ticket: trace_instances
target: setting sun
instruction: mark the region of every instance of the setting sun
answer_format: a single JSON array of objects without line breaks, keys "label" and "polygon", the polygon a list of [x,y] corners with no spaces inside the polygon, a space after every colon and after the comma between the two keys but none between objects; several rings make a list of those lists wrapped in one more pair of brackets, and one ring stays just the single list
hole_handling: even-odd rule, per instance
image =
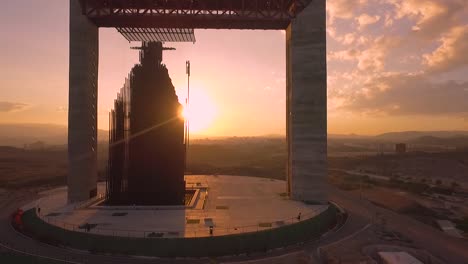
[{"label": "setting sun", "polygon": [[184,105],[181,114],[182,117],[189,120],[190,124],[190,131],[195,133],[204,131],[210,127],[214,122],[218,114],[218,110],[214,102],[202,89],[198,88],[194,88],[191,92],[190,97],[190,104],[188,108]]}]

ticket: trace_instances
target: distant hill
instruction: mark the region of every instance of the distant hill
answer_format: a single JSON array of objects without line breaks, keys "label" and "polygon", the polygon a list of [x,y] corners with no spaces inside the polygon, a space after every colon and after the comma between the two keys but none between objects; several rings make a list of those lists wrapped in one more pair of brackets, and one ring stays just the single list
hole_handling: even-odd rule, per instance
[{"label": "distant hill", "polygon": [[[393,143],[402,142],[411,144],[432,145],[459,146],[464,146],[468,145],[468,131],[405,131],[401,132],[391,132],[382,134],[375,136],[369,136],[353,134],[328,134],[329,139],[333,141],[340,141],[361,144],[366,148],[365,144],[384,142]],[[56,145],[66,146],[67,142],[67,127],[62,125],[48,124],[0,124],[0,146],[11,146],[23,148],[25,144],[29,144],[40,141],[45,143],[47,146]],[[214,141],[223,141],[224,143],[237,144],[241,143],[246,144],[257,142],[257,141],[265,143],[271,140],[284,140],[285,135],[269,135],[253,137],[204,137],[192,135],[193,143],[197,144],[210,143],[214,143]],[[102,130],[98,130],[98,140],[105,143],[108,139],[108,131]]]},{"label": "distant hill", "polygon": [[[62,145],[67,144],[67,139],[68,131],[67,126],[51,124],[0,124],[0,145],[5,146],[9,146],[22,147],[26,144],[30,144],[36,142],[41,141],[48,145]],[[98,141],[107,141],[108,136],[108,132],[103,130],[98,130]]]},{"label": "distant hill", "polygon": [[0,146],[0,153],[15,153],[25,151],[22,149],[9,146]]},{"label": "distant hill", "polygon": [[468,136],[462,135],[458,135],[456,136],[448,137],[444,138],[431,136],[424,136],[413,139],[407,142],[411,143],[410,144],[431,145],[447,146],[460,147],[468,146]]},{"label": "distant hill", "polygon": [[328,137],[332,139],[361,139],[370,138],[373,136],[360,135],[356,134],[352,133],[354,134],[328,134]]},{"label": "distant hill", "polygon": [[405,131],[401,132],[392,132],[381,134],[374,137],[377,139],[389,141],[399,141],[404,142],[414,140],[418,138],[425,137],[447,138],[468,136],[468,131]]}]

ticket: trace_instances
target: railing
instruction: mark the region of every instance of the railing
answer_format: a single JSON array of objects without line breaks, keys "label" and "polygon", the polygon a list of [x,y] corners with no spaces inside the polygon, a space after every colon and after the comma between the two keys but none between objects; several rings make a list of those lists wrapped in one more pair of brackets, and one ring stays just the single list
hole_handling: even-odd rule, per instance
[{"label": "railing", "polygon": [[[120,229],[116,229],[101,227],[97,224],[89,223],[84,223],[80,225],[65,222],[55,218],[57,216],[51,216],[43,215],[35,209],[37,216],[45,222],[64,229],[72,231],[108,236],[119,237],[161,238],[192,237],[204,237],[239,234],[255,232],[273,229],[311,219],[315,217],[327,208],[313,209],[309,212],[284,219],[261,221],[254,225],[236,225],[221,227],[217,227],[215,224],[211,229],[209,222],[205,222],[205,218],[185,219],[185,227],[183,230],[171,229],[158,229],[142,230]],[[199,224],[204,224],[206,227],[200,227]],[[195,221],[194,223],[190,223],[191,220]]]},{"label": "railing", "polygon": [[[65,224],[65,229],[54,225],[48,224],[39,218],[33,209],[26,211],[23,216],[23,222],[26,233],[46,243],[50,243],[98,253],[134,255],[164,257],[197,257],[234,255],[261,252],[276,248],[280,248],[318,238],[328,230],[334,227],[336,223],[337,209],[331,204],[327,209],[312,217],[311,213],[301,216],[300,220],[293,217],[282,221],[292,221],[296,223],[276,227],[272,226],[258,227],[259,232],[250,232],[221,236],[208,236],[192,238],[166,237],[155,239],[149,239],[147,234],[143,239],[143,231],[137,231],[140,237],[128,237],[101,235],[95,233],[83,231],[75,232],[68,230],[69,227]],[[257,230],[257,226],[251,227],[252,229]],[[214,232],[218,232],[215,227]],[[126,235],[131,236],[131,233]]]}]

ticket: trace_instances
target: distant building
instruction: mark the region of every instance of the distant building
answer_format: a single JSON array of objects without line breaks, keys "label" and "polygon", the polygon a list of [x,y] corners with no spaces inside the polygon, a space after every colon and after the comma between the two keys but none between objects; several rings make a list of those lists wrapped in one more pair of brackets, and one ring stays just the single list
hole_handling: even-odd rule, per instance
[{"label": "distant building", "polygon": [[407,149],[407,145],[404,143],[399,143],[395,145],[395,150],[397,154],[401,154],[406,153]]},{"label": "distant building", "polygon": [[378,254],[382,261],[381,263],[386,264],[422,264],[424,263],[420,261],[411,255],[406,252],[402,251],[403,252],[379,252]]},{"label": "distant building", "polygon": [[45,142],[41,141],[39,141],[29,144],[25,144],[24,147],[25,150],[44,150],[46,146]]}]

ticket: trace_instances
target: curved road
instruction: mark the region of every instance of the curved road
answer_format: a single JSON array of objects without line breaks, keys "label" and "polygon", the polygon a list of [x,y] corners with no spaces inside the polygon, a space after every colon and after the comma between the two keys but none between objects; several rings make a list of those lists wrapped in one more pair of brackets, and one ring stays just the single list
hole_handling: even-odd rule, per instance
[{"label": "curved road", "polygon": [[342,206],[348,211],[366,218],[370,222],[378,212],[386,221],[387,228],[400,232],[412,240],[414,245],[429,252],[433,255],[443,260],[448,264],[464,264],[468,263],[468,240],[464,239],[456,238],[449,236],[438,230],[409,217],[375,205],[365,200],[361,200],[359,196],[355,196],[343,191],[334,188],[331,192],[331,200],[335,201]]}]

